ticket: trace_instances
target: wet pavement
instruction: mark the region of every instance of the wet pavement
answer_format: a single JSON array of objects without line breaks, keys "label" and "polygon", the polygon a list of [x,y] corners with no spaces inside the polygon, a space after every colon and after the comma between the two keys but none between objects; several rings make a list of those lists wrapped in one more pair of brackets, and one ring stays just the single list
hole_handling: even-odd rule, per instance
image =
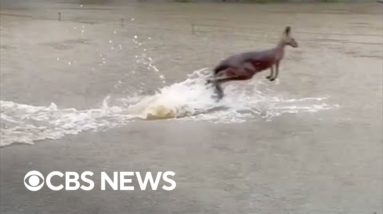
[{"label": "wet pavement", "polygon": [[[2,145],[9,145],[0,149],[1,213],[319,213],[382,213],[383,187],[382,113],[382,65],[383,46],[382,4],[280,4],[262,5],[240,4],[187,4],[165,3],[157,4],[141,3],[89,4],[59,3],[26,5],[21,3],[1,9],[1,120]],[[148,171],[171,170],[176,172],[177,188],[173,191],[91,191],[55,192],[45,189],[38,192],[29,192],[23,185],[24,174],[30,170],[38,170],[45,173],[55,170],[66,171]],[[202,83],[205,77],[193,71],[207,67],[212,69],[222,58],[244,51],[273,48],[286,24],[292,26],[292,34],[301,46],[297,49],[286,48],[286,57],[282,63],[279,78],[275,83],[264,79],[268,72],[257,74],[252,81],[231,83],[224,87],[228,94],[221,104],[216,104]],[[146,120],[147,111],[159,112],[158,106],[173,111],[179,119],[157,120]],[[207,107],[216,107],[224,110],[200,112]]]}]

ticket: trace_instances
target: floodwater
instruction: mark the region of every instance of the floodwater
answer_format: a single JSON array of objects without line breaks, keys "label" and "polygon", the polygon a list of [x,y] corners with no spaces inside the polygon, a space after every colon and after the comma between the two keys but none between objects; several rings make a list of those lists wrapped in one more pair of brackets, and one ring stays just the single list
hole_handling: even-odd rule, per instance
[{"label": "floodwater", "polygon": [[[203,3],[116,3],[112,4],[38,3],[24,4],[5,3],[1,10],[1,86],[1,150],[2,213],[43,212],[68,212],[71,208],[77,213],[166,213],[170,212],[187,213],[382,213],[382,93],[383,21],[381,4],[274,4],[266,5]],[[122,171],[131,169],[174,170],[178,177],[176,191],[169,193],[96,193],[91,199],[81,193],[58,195],[48,191],[39,193],[41,198],[62,197],[65,203],[59,204],[44,202],[36,205],[18,181],[31,169],[50,171],[56,167],[80,171],[110,169]],[[227,83],[224,87],[227,96],[220,102],[215,101],[212,87],[205,84],[213,67],[221,60],[229,55],[245,51],[260,50],[274,47],[286,25],[292,26],[292,36],[299,42],[299,49],[287,48],[277,81],[271,82],[265,78],[269,71],[257,74],[251,81]],[[81,201],[93,201],[84,207],[73,201],[73,196]],[[27,148],[15,144],[35,144]],[[20,199],[30,203],[15,205]]]}]

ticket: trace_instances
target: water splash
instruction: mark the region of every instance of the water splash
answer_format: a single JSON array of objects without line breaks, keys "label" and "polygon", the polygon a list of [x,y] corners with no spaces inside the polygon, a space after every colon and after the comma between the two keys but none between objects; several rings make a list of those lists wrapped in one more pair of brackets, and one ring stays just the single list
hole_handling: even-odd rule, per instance
[{"label": "water splash", "polygon": [[290,113],[295,114],[307,112],[315,112],[336,107],[325,103],[326,98],[285,98],[272,92],[262,92],[255,87],[259,82],[238,86],[241,84],[232,84],[225,88],[226,96],[220,102],[216,102],[211,85],[206,85],[206,79],[211,71],[202,69],[191,73],[185,81],[161,88],[156,94],[144,96],[138,95],[125,98],[113,98],[109,96],[105,98],[101,107],[92,109],[80,110],[73,108],[59,108],[53,103],[48,106],[35,106],[15,103],[10,101],[0,101],[1,113],[1,139],[0,146],[5,146],[14,143],[26,143],[31,144],[36,141],[47,139],[58,139],[68,134],[76,134],[89,130],[98,131],[124,125],[135,120],[166,119],[173,118],[185,120],[203,120],[221,123],[243,122],[252,119],[259,119],[267,121],[283,114]]},{"label": "water splash", "polygon": [[77,134],[80,132],[88,130],[98,130],[102,128],[113,127],[117,126],[131,119],[132,116],[124,114],[123,113],[122,109],[116,107],[112,108],[107,108],[103,107],[98,109],[78,110],[74,108],[59,109],[53,102],[48,106],[34,106],[16,103],[8,101],[0,101],[1,112],[0,116],[1,120],[1,138],[0,147],[14,143],[26,143],[31,144],[35,141],[47,139],[57,139],[69,134]]},{"label": "water splash", "polygon": [[[162,88],[159,92],[152,96],[142,97],[135,103],[130,100],[125,101],[130,113],[136,115],[140,115],[140,118],[147,119],[179,118],[189,120],[207,120],[217,122],[243,122],[252,118],[262,118],[270,121],[274,117],[287,113],[318,112],[316,111],[331,109],[338,105],[330,105],[323,102],[328,98],[322,97],[290,98],[286,98],[270,90],[266,91],[260,91],[255,86],[261,84],[263,80],[255,80],[256,82],[247,82],[247,84],[231,84],[225,88],[225,97],[217,103],[212,85],[207,85],[206,80],[211,72],[207,69],[202,69],[194,72],[183,82],[173,84]],[[120,100],[124,103],[124,99]]]}]

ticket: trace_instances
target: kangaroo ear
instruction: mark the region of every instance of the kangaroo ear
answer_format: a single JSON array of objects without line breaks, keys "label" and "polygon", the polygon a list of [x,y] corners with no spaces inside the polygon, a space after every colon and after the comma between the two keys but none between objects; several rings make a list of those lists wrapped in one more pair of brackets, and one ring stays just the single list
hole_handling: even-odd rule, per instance
[{"label": "kangaroo ear", "polygon": [[291,29],[291,28],[292,27],[288,26],[286,27],[284,32],[287,37],[290,33]]}]

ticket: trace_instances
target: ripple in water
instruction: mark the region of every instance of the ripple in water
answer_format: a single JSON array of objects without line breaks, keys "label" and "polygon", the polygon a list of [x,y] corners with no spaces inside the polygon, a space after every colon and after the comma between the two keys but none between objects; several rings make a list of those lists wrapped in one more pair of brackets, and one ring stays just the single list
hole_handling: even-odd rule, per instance
[{"label": "ripple in water", "polygon": [[88,130],[98,131],[123,125],[135,120],[166,119],[173,118],[185,120],[202,120],[220,123],[234,123],[242,122],[252,119],[259,119],[266,121],[283,114],[290,113],[294,114],[308,112],[315,112],[333,108],[338,105],[330,105],[325,103],[326,98],[286,98],[257,90],[253,84],[246,85],[232,84],[225,88],[226,96],[220,102],[216,102],[211,85],[206,85],[206,79],[210,72],[205,68],[192,73],[185,81],[173,84],[160,89],[156,94],[147,96],[137,96],[125,98],[114,99],[110,97],[105,98],[101,107],[92,109],[80,110],[73,108],[59,108],[53,103],[48,106],[35,106],[15,103],[11,101],[0,101],[1,113],[1,141],[0,146],[5,146],[14,143],[26,143],[31,144],[36,141],[47,139],[57,139],[69,134],[76,134]]}]

